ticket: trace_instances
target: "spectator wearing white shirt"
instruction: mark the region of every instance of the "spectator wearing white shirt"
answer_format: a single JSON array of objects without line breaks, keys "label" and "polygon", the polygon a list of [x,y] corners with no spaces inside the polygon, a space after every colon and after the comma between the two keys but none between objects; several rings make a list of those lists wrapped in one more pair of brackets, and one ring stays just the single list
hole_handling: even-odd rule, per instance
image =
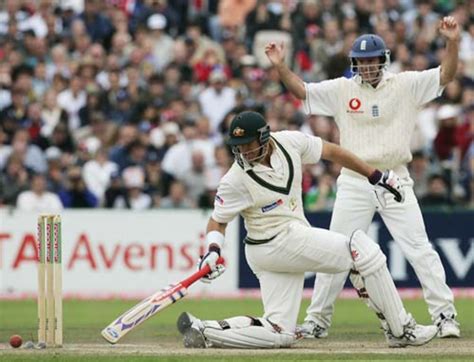
[{"label": "spectator wearing white shirt", "polygon": [[235,107],[236,103],[236,93],[234,89],[226,85],[227,78],[224,72],[220,68],[212,71],[209,77],[210,86],[201,93],[199,97],[199,102],[203,113],[210,121],[211,132],[216,133],[220,124],[227,113]]},{"label": "spectator wearing white shirt", "polygon": [[145,177],[144,170],[138,166],[131,166],[124,169],[122,176],[123,177],[124,185],[126,189],[124,194],[117,197],[114,203],[114,208],[140,210],[149,209],[152,204],[152,198],[147,194],[143,192]]},{"label": "spectator wearing white shirt", "polygon": [[101,148],[96,153],[94,159],[87,161],[83,167],[83,177],[87,187],[98,199],[101,205],[103,200],[104,194],[110,183],[111,176],[113,173],[118,171],[118,165],[114,162],[108,160],[106,151]]},{"label": "spectator wearing white shirt", "polygon": [[51,50],[51,62],[47,63],[46,68],[46,77],[49,82],[52,82],[54,75],[58,74],[64,77],[70,77],[70,69],[68,63],[68,57],[67,50],[65,46],[61,44],[56,44]]},{"label": "spectator wearing white shirt", "polygon": [[59,197],[55,194],[46,190],[46,180],[44,174],[36,174],[32,177],[31,184],[31,190],[24,191],[19,194],[16,205],[18,209],[24,211],[45,212],[49,212],[49,213],[61,211],[63,207]]},{"label": "spectator wearing white shirt", "polygon": [[52,134],[55,127],[62,121],[67,121],[67,115],[65,111],[58,106],[57,99],[57,94],[54,89],[49,89],[44,95],[42,104],[42,108],[41,117],[43,121],[41,128],[41,135],[45,137],[50,137]]},{"label": "spectator wearing white shirt", "polygon": [[173,59],[174,53],[173,51],[174,43],[173,39],[168,35],[166,34],[165,29],[167,25],[167,21],[165,16],[161,14],[157,13],[150,16],[147,20],[147,27],[150,31],[150,35],[153,42],[153,53],[157,61],[157,70],[161,72]]},{"label": "spectator wearing white shirt", "polygon": [[80,121],[78,113],[81,108],[85,106],[86,102],[86,93],[83,87],[83,83],[82,79],[77,75],[75,75],[70,79],[70,87],[58,94],[57,101],[58,105],[65,110],[68,114],[68,121],[69,129],[73,131],[77,129],[80,125]]},{"label": "spectator wearing white shirt", "polygon": [[162,164],[162,170],[177,179],[181,179],[185,173],[191,170],[192,166],[192,155],[195,151],[199,151],[203,153],[206,167],[213,166],[215,162],[214,153],[215,146],[211,140],[205,140],[197,139],[197,130],[195,124],[191,122],[187,122],[183,127],[182,132],[184,139],[171,147],[165,154]]}]

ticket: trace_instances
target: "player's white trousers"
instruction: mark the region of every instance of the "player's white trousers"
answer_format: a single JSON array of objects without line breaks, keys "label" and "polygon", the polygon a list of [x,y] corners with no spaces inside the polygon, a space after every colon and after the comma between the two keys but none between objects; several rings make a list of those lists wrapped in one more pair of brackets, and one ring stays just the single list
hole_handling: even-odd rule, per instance
[{"label": "player's white trousers", "polygon": [[[445,272],[439,256],[432,246],[428,239],[422,215],[415,195],[412,188],[413,182],[410,178],[404,179],[406,200],[403,204],[395,202],[391,196],[387,197],[387,207],[381,209],[375,198],[373,187],[365,180],[345,175],[341,175],[338,179],[338,184],[337,196],[332,215],[330,230],[350,236],[354,230],[359,229],[367,232],[375,212],[379,212],[388,230],[413,268],[422,286],[424,297],[428,305],[430,314],[434,321],[441,313],[448,314],[456,314],[453,299],[453,295],[446,283]],[[348,276],[347,271],[339,274],[330,274],[318,273],[316,278],[311,305],[307,309],[307,320],[311,319],[324,327],[330,327],[333,310],[333,304],[341,291]]]},{"label": "player's white trousers", "polygon": [[262,245],[246,245],[245,249],[247,261],[259,280],[264,308],[264,317],[284,328],[287,332],[294,332],[296,324],[303,291],[304,275],[306,271],[315,270],[327,273],[337,273],[350,271],[353,264],[348,245],[348,237],[338,233],[331,232],[325,229],[314,228],[295,222],[285,231],[281,233],[272,241]]}]

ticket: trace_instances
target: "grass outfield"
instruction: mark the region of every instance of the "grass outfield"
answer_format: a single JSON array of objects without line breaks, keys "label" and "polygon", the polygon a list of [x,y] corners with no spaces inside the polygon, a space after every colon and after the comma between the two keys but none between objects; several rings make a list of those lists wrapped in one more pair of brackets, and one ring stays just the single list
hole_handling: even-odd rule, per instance
[{"label": "grass outfield", "polygon": [[[462,330],[462,339],[440,340],[438,339],[423,347],[399,349],[387,349],[376,318],[360,300],[338,300],[329,338],[322,340],[304,340],[291,349],[266,351],[210,350],[191,350],[182,348],[181,339],[175,325],[178,315],[183,311],[189,311],[204,319],[219,319],[240,314],[261,315],[262,309],[260,300],[212,300],[184,299],[146,322],[128,335],[117,346],[109,346],[100,335],[101,329],[136,302],[118,301],[64,301],[64,348],[55,350],[51,349],[42,351],[14,350],[7,345],[9,337],[13,334],[20,334],[24,341],[36,339],[36,301],[0,301],[0,361],[7,361],[148,361],[157,360],[176,361],[185,359],[191,361],[260,360],[396,360],[474,360],[474,299],[460,299],[456,301]],[[431,323],[425,305],[422,300],[406,300],[405,305],[420,323]],[[305,300],[300,311],[300,319],[304,318],[304,311],[310,300]]]}]

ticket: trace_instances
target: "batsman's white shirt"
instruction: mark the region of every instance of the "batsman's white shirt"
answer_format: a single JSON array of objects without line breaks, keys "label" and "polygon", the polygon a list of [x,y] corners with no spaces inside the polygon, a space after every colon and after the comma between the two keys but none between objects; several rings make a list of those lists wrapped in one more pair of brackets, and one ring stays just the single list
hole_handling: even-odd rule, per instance
[{"label": "batsman's white shirt", "polygon": [[[391,196],[386,208],[380,209],[374,196],[373,187],[359,175],[347,169],[343,169],[337,183],[338,189],[329,230],[349,235],[356,229],[361,229],[367,232],[375,212],[378,211],[391,234],[414,269],[420,281],[433,321],[442,314],[449,315],[456,313],[453,303],[453,295],[446,283],[444,270],[438,254],[434,251],[428,239],[420,209],[412,187],[413,182],[409,176],[406,165],[412,158],[409,146],[418,112],[421,106],[439,96],[443,89],[440,85],[440,67],[420,72],[404,72],[397,74],[385,73],[381,82],[376,88],[361,82],[360,77],[351,79],[341,78],[315,83],[305,83],[306,97],[304,108],[307,113],[333,116],[340,130],[340,145],[352,152],[371,165],[382,170],[392,169],[400,176],[405,187],[406,201],[402,204],[396,203]],[[322,326],[327,327],[331,324],[333,305],[346,280],[347,273],[336,275],[318,274],[311,304],[307,311],[307,319],[313,319]]]},{"label": "batsman's white shirt", "polygon": [[[410,142],[419,109],[422,105],[432,100],[441,94],[442,90],[440,86],[440,67],[420,72],[405,72],[397,74],[385,73],[380,83],[376,89],[365,83],[361,83],[360,77],[349,79],[343,77],[316,83],[306,83],[306,99],[304,103],[305,112],[309,114],[318,114],[334,117],[340,131],[340,145],[349,150],[374,167],[381,169],[394,169],[402,178],[409,175],[404,165],[411,160]],[[343,169],[343,173],[352,172]]]},{"label": "batsman's white shirt", "polygon": [[287,227],[288,223],[296,220],[308,226],[310,226],[304,215],[302,199],[302,164],[316,163],[320,160],[322,149],[322,142],[320,138],[293,131],[283,131],[270,134],[274,145],[274,150],[270,160],[272,168],[259,164],[245,170],[236,161],[221,180],[218,189],[213,211],[212,218],[219,223],[227,223],[240,213],[244,219],[249,238],[257,240],[272,238]]}]

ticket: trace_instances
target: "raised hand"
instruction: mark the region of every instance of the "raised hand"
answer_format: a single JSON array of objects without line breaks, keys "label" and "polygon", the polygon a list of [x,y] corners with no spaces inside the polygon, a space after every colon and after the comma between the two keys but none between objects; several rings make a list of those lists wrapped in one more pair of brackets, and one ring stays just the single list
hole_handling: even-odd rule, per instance
[{"label": "raised hand", "polygon": [[277,66],[283,64],[284,62],[285,55],[283,43],[282,43],[278,45],[274,42],[270,42],[272,43],[267,44],[265,48],[265,53],[272,64],[272,65]]},{"label": "raised hand", "polygon": [[451,16],[447,16],[442,19],[440,23],[439,30],[440,34],[448,40],[458,41],[460,38],[460,30],[457,21]]}]

